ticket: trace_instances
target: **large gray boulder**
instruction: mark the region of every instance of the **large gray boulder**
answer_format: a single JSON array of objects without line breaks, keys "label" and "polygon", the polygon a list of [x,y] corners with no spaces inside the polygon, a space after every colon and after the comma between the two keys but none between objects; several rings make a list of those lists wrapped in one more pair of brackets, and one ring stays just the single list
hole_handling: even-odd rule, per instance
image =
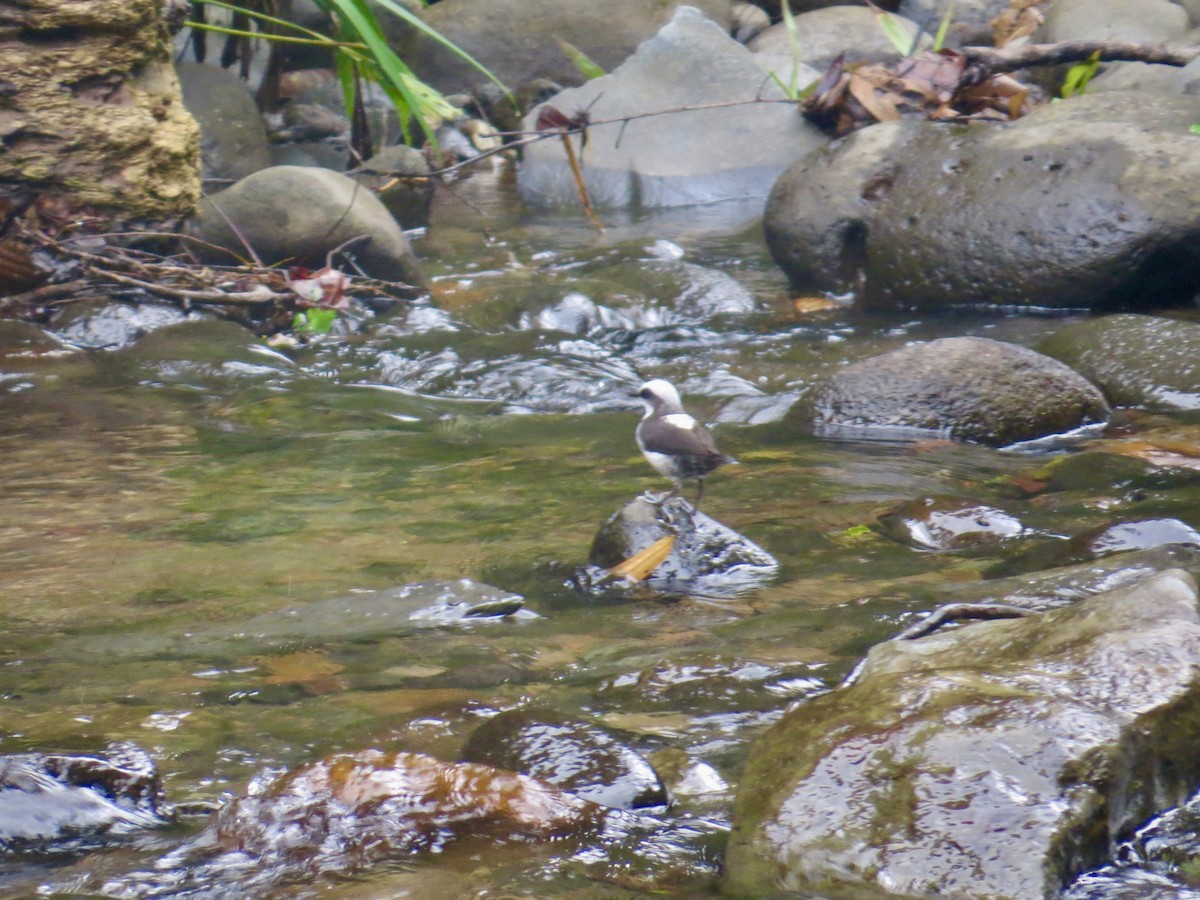
[{"label": "large gray boulder", "polygon": [[200,126],[202,178],[218,180],[237,180],[269,166],[271,158],[267,135],[261,115],[245,82],[232,72],[209,65],[180,62],[177,67],[184,104]]},{"label": "large gray boulder", "polygon": [[978,900],[1047,900],[1080,872],[1100,863],[1149,816],[1184,801],[1200,782],[1200,759],[1193,739],[1200,725],[1200,619],[1195,582],[1182,570],[1168,570],[1142,582],[1030,618],[981,623],[912,641],[885,643],[872,649],[857,683],[796,707],[756,742],[739,788],[726,864],[726,893],[744,898],[785,894],[839,897],[936,896]]},{"label": "large gray boulder", "polygon": [[933,436],[998,446],[1037,440],[1105,423],[1111,414],[1102,394],[1081,376],[1054,359],[1016,345],[975,337],[956,337],[911,345],[850,364],[814,386],[788,416],[821,437],[890,440]]},{"label": "large gray boulder", "polygon": [[349,177],[326,169],[294,166],[274,166],[251,175],[225,190],[205,199],[189,231],[203,241],[229,251],[225,253],[198,243],[193,250],[205,261],[228,264],[247,256],[243,237],[266,265],[288,260],[314,268],[322,268],[329,252],[362,235],[368,236],[345,250],[370,277],[418,286],[425,283],[416,258],[402,230],[379,199]]},{"label": "large gray boulder", "polygon": [[1038,350],[1060,360],[1101,388],[1111,403],[1119,406],[1138,407],[1159,411],[1200,410],[1200,324],[1145,315],[1121,314],[1087,320],[1062,327],[1039,343]]},{"label": "large gray boulder", "polygon": [[[558,42],[560,38],[576,47],[607,72],[618,66],[645,40],[650,38],[686,0],[606,0],[600,4],[590,0],[442,0],[420,13],[423,21],[484,65],[511,89],[535,79],[547,79],[563,84],[579,84],[585,79]],[[485,76],[436,41],[388,16],[380,18],[392,46],[423,80],[446,93],[465,92],[487,81]],[[732,23],[732,0],[687,0],[727,31]]]},{"label": "large gray boulder", "polygon": [[[589,127],[586,150],[577,137],[573,138],[593,204],[604,207],[673,207],[766,195],[775,179],[791,163],[827,140],[788,104],[758,103],[637,118],[626,121],[626,117],[710,104],[782,97],[781,90],[768,80],[749,51],[693,8],[683,7],[653,39],[647,41],[615,72],[554,96],[547,104],[570,116],[587,109],[593,122],[611,121]],[[560,140],[541,141],[527,147],[518,182],[523,199],[535,205],[579,204],[576,187]],[[540,106],[525,121],[526,130],[534,130]]]},{"label": "large gray boulder", "polygon": [[1053,42],[1071,40],[1116,40],[1149,43],[1158,43],[1182,36],[1191,27],[1187,10],[1172,0],[1057,0],[1046,7],[1044,23],[1037,36],[1038,41]]},{"label": "large gray boulder", "polygon": [[1012,124],[955,127],[921,120],[884,123],[858,131],[837,145],[799,160],[778,180],[768,201],[764,225],[770,252],[799,289],[855,292],[866,305],[889,307],[966,305],[1100,308],[1118,303],[1162,304],[1192,298],[1200,286],[1200,152],[1185,124],[1200,121],[1200,97],[1130,91],[1084,96],[1044,106]]}]

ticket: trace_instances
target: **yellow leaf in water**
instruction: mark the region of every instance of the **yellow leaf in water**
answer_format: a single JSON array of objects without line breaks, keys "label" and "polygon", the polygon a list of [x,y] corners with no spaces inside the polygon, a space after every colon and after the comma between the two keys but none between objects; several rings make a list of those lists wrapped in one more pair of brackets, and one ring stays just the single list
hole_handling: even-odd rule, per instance
[{"label": "yellow leaf in water", "polygon": [[635,582],[643,580],[669,556],[674,542],[674,536],[669,535],[659,539],[641,551],[608,570],[611,575],[628,579]]},{"label": "yellow leaf in water", "polygon": [[793,299],[793,306],[796,312],[801,313],[813,313],[838,308],[841,306],[838,302],[828,298],[820,296],[806,296]]},{"label": "yellow leaf in water", "polygon": [[336,673],[342,670],[343,666],[329,659],[324,653],[317,651],[303,651],[283,656],[258,658],[257,662],[268,674],[267,683],[274,684],[301,683],[316,680]]}]

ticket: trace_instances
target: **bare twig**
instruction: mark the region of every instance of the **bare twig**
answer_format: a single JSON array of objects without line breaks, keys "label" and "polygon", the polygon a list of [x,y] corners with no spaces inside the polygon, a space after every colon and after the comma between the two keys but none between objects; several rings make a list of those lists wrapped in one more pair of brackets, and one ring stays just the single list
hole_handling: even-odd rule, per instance
[{"label": "bare twig", "polygon": [[290,299],[290,295],[273,291],[261,284],[255,289],[249,291],[229,292],[218,290],[196,290],[184,289],[137,279],[91,265],[88,273],[99,278],[123,285],[138,288],[154,295],[186,304],[219,305],[240,306],[261,304]]},{"label": "bare twig", "polygon": [[25,305],[36,305],[70,296],[79,291],[88,289],[89,284],[82,279],[58,284],[48,284],[22,293],[9,295],[0,298],[0,310],[6,310]]},{"label": "bare twig", "polygon": [[964,47],[961,51],[968,61],[968,67],[963,76],[963,86],[976,84],[995,74],[1010,72],[1025,68],[1082,62],[1096,55],[1101,62],[1132,61],[1180,67],[1187,65],[1200,55],[1200,47],[1177,48],[1126,41],[1069,41],[1052,44],[1033,44],[1001,49],[976,46]]}]

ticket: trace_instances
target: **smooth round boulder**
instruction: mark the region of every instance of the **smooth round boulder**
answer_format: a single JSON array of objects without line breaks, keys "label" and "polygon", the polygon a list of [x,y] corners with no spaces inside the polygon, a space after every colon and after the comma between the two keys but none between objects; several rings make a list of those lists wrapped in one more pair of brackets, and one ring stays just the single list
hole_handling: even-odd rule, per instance
[{"label": "smooth round boulder", "polygon": [[1005,446],[1073,432],[1088,426],[1102,427],[1111,413],[1100,391],[1064,364],[1018,345],[974,337],[956,337],[911,345],[851,364],[814,386],[788,416],[820,437],[893,440],[910,438],[939,437],[994,446]]},{"label": "smooth round boulder", "polygon": [[228,253],[196,243],[192,250],[205,262],[231,264],[248,256],[243,238],[266,265],[288,262],[313,268],[325,267],[327,254],[356,238],[365,237],[342,250],[370,277],[417,286],[425,284],[420,267],[404,233],[383,204],[365,188],[343,174],[323,169],[297,166],[277,166],[259,171],[203,201],[198,214],[189,224],[190,232],[203,241],[226,249]]},{"label": "smooth round boulder", "polygon": [[1158,411],[1200,410],[1200,324],[1145,315],[1119,314],[1074,323],[1060,328],[1037,345],[1038,350],[1063,362],[1100,387],[1110,402],[1116,406],[1141,408]]},{"label": "smooth round boulder", "polygon": [[1083,96],[1043,106],[1013,123],[959,125],[913,120],[882,123],[859,131],[835,145],[800,159],[777,180],[767,204],[764,229],[770,252],[798,290],[854,293],[863,305],[884,308],[967,306],[1030,308],[1111,308],[1118,305],[1159,307],[1192,299],[1200,287],[1200,152],[1185,124],[1200,121],[1200,96],[1125,91]]},{"label": "smooth round boulder", "polygon": [[[774,25],[752,40],[747,46],[754,52],[772,54],[790,58],[794,50],[800,62],[822,72],[840,55],[844,55],[845,62],[896,63],[904,56],[879,25],[876,13],[864,6],[837,5],[795,15],[795,39],[784,22]],[[909,39],[916,40],[919,31],[918,24],[896,15],[896,22]],[[926,36],[924,43],[930,43]]]}]

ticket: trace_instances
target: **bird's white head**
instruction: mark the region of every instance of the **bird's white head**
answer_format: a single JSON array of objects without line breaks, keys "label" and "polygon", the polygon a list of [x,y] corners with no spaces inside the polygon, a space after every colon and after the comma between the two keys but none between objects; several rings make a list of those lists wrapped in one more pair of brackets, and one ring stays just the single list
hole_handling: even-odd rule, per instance
[{"label": "bird's white head", "polygon": [[673,412],[682,411],[682,406],[680,394],[672,384],[662,379],[655,379],[643,383],[638,390],[636,395],[641,401],[646,410],[647,416],[653,413],[658,409],[662,409],[666,412]]}]

